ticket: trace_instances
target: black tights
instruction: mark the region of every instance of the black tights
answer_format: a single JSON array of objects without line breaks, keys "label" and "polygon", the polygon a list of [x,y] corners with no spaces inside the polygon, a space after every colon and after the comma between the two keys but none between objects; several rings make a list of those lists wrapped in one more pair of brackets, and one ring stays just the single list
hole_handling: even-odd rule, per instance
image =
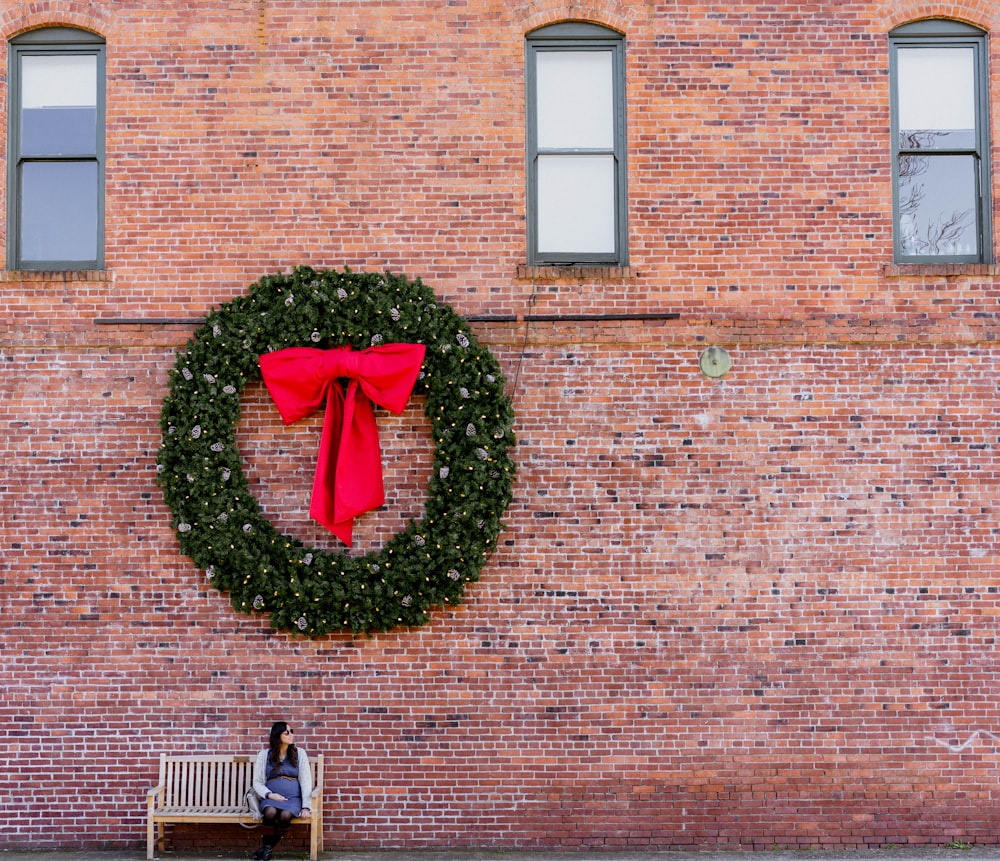
[{"label": "black tights", "polygon": [[280,810],[272,806],[265,806],[262,810],[262,825],[272,827],[272,835],[264,837],[263,841],[265,845],[276,846],[286,831],[290,828],[293,817],[292,812],[285,810]]}]

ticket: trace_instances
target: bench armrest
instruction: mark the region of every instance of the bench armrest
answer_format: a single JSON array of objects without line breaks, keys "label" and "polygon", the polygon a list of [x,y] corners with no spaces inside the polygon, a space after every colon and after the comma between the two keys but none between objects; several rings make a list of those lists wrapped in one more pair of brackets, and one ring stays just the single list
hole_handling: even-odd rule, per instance
[{"label": "bench armrest", "polygon": [[155,814],[158,805],[161,810],[164,802],[165,788],[165,784],[160,784],[149,789],[147,793],[147,816],[149,820],[151,829],[152,818]]}]

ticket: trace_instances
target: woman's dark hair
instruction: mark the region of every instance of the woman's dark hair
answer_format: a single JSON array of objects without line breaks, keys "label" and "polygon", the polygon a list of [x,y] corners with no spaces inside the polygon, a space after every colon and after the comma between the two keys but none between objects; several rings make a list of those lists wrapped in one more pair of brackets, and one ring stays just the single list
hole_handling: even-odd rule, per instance
[{"label": "woman's dark hair", "polygon": [[[270,764],[276,769],[280,763],[281,736],[288,728],[288,723],[283,721],[278,721],[272,725],[269,736],[269,754],[268,759]],[[295,745],[291,743],[287,750],[287,760],[294,766],[298,765],[297,751]]]}]

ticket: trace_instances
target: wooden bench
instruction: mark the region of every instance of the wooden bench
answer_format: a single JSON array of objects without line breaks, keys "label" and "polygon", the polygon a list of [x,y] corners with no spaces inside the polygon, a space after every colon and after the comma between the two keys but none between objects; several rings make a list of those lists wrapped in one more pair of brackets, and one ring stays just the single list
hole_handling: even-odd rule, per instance
[{"label": "wooden bench", "polygon": [[[161,854],[165,847],[165,824],[170,823],[239,823],[247,825],[253,821],[243,808],[243,798],[251,784],[256,755],[162,755],[160,759],[159,781],[147,794],[147,859],[154,859],[154,846],[157,842]],[[310,860],[316,861],[322,849],[322,795],[323,755],[309,756],[314,778],[312,796],[307,800],[311,815],[294,819],[293,823],[310,825]]]}]

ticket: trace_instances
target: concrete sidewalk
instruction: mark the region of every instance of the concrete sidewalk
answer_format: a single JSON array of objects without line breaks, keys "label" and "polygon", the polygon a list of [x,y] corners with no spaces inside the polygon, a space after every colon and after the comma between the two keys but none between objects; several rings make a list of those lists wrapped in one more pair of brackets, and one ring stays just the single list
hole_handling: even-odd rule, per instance
[{"label": "concrete sidewalk", "polygon": [[[940,846],[881,848],[869,850],[829,850],[807,849],[799,850],[721,851],[711,850],[644,851],[631,849],[551,850],[455,849],[439,850],[326,851],[321,854],[321,861],[748,861],[761,856],[768,861],[803,861],[806,856],[815,861],[1000,861],[1000,846],[973,846],[965,850]],[[145,847],[131,850],[0,850],[0,861],[145,861]],[[156,857],[162,861],[247,861],[246,853],[238,852],[174,853],[169,851]],[[300,861],[308,858],[308,853],[277,853],[274,861]]]}]

